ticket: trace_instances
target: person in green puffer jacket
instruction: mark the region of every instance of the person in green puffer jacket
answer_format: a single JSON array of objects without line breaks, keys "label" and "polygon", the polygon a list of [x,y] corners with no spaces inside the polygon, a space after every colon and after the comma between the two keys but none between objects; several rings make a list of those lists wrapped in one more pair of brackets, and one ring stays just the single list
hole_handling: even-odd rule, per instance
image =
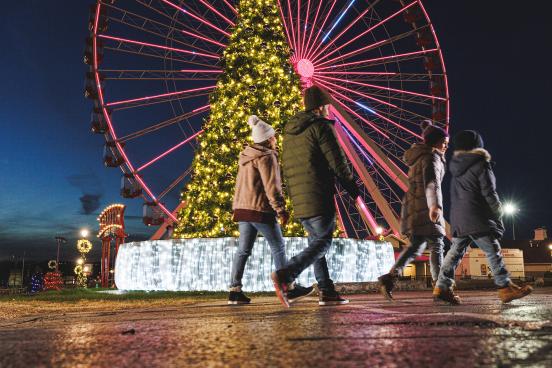
[{"label": "person in green puffer jacket", "polygon": [[283,304],[289,306],[287,299],[287,285],[295,279],[301,272],[312,264],[320,292],[319,305],[327,305],[344,304],[349,302],[339,296],[329,275],[325,255],[331,245],[336,223],[336,211],[334,202],[335,186],[337,180],[355,200],[358,196],[359,192],[342,150],[339,146],[333,127],[334,121],[328,119],[331,100],[327,92],[313,85],[304,92],[305,111],[295,115],[285,126],[283,141],[282,162],[284,176],[295,214],[309,235],[309,246],[289,261],[286,267],[273,273],[272,277],[277,294]]}]

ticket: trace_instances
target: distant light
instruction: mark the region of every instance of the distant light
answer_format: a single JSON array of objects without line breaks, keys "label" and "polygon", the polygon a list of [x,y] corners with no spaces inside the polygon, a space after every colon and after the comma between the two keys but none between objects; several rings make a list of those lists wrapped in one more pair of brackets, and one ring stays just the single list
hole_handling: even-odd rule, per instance
[{"label": "distant light", "polygon": [[89,273],[90,268],[89,270],[89,266],[85,266],[83,269],[83,271],[87,273],[88,271]]},{"label": "distant light", "polygon": [[88,237],[89,233],[89,230],[87,229],[82,229],[80,232],[81,237],[84,238]]},{"label": "distant light", "polygon": [[375,229],[377,235],[381,235],[383,232],[383,228],[379,226]]},{"label": "distant light", "polygon": [[81,258],[79,258],[78,260],[77,258],[77,263],[78,265],[82,265],[84,262],[85,261]]},{"label": "distant light", "polygon": [[510,202],[504,204],[503,210],[504,214],[508,215],[512,215],[516,213],[518,210],[517,206],[514,204]]},{"label": "distant light", "polygon": [[552,251],[552,244],[549,244],[548,246],[551,251]]}]

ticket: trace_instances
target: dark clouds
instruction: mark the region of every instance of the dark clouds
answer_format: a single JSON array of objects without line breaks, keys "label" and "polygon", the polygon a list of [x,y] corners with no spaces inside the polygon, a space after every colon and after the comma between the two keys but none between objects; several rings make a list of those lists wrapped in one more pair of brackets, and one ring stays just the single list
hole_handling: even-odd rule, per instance
[{"label": "dark clouds", "polygon": [[67,178],[68,182],[73,186],[81,190],[83,195],[79,198],[81,205],[81,212],[86,215],[93,213],[100,208],[103,191],[100,180],[94,173],[88,173],[84,174],[80,174],[72,175]]}]

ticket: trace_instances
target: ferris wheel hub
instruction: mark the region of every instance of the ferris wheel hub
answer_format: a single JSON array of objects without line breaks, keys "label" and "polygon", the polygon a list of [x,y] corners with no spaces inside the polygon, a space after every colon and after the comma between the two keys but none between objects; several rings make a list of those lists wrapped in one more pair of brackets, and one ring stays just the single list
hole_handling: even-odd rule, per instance
[{"label": "ferris wheel hub", "polygon": [[296,66],[297,71],[299,75],[303,78],[312,78],[314,74],[315,69],[313,63],[308,59],[302,59],[300,60],[299,60]]}]

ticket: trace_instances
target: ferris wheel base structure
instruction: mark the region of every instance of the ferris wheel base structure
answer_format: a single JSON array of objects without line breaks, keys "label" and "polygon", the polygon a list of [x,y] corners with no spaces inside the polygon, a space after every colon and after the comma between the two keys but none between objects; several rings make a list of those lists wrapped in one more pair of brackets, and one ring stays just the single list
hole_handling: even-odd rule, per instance
[{"label": "ferris wheel base structure", "polygon": [[[238,238],[198,238],[191,239],[154,240],[121,244],[117,256],[115,268],[115,282],[119,290],[166,291],[225,291],[229,288],[232,263],[238,244]],[[337,283],[366,282],[375,282],[380,275],[387,273],[394,263],[394,254],[392,245],[387,242],[341,238],[336,238],[326,256],[332,280]],[[269,276],[274,267],[268,243],[264,238],[258,238],[248,261],[243,278],[244,291],[273,291],[273,286]],[[288,257],[292,257],[309,245],[307,238],[286,238],[286,252]],[[305,286],[316,282],[311,266],[297,280]]]}]

